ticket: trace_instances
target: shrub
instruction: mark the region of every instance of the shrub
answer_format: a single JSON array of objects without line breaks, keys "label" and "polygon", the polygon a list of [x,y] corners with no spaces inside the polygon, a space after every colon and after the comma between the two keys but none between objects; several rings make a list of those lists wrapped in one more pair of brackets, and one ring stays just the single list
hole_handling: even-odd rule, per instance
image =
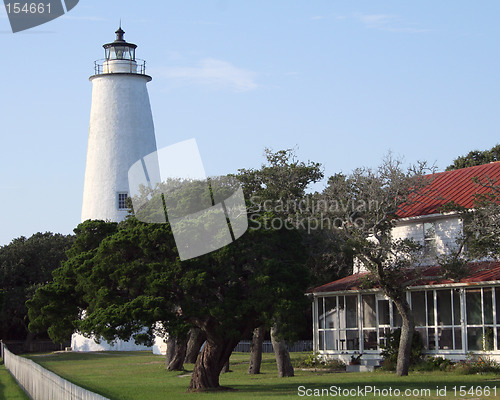
[{"label": "shrub", "polygon": [[422,361],[414,365],[412,368],[415,371],[424,371],[428,372],[433,371],[451,371],[454,367],[454,363],[450,360],[445,358],[439,357],[426,356]]},{"label": "shrub", "polygon": [[[397,362],[401,332],[401,328],[387,334],[386,339],[386,344],[381,346],[382,349],[381,354],[384,359],[381,367],[385,370],[395,370]],[[414,331],[412,339],[412,348],[410,358],[410,365],[414,365],[422,359],[422,351],[423,347],[420,335],[417,331]]]},{"label": "shrub", "polygon": [[500,374],[500,364],[492,359],[486,355],[469,354],[466,360],[456,363],[453,369],[454,372],[464,374],[480,374],[491,373]]},{"label": "shrub", "polygon": [[303,359],[298,361],[295,366],[300,367],[311,368],[334,369],[342,370],[345,369],[345,363],[338,359],[323,359],[317,352],[313,352],[308,355]]}]

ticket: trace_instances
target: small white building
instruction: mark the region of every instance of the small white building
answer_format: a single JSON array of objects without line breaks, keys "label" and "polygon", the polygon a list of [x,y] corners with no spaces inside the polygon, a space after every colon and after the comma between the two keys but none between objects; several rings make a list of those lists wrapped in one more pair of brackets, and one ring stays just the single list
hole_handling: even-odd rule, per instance
[{"label": "small white building", "polygon": [[[500,361],[500,262],[479,260],[470,264],[469,275],[459,281],[442,278],[417,282],[407,290],[407,300],[412,308],[417,332],[421,335],[425,353],[455,359],[464,359],[468,352],[485,352]],[[380,288],[363,289],[363,282],[368,273],[358,268],[352,275],[313,289],[313,316],[314,350],[324,356],[338,358],[348,361],[353,354],[363,353],[362,360],[380,360],[381,345],[385,344],[387,333],[401,326],[401,317],[390,299],[386,297]],[[489,178],[500,182],[500,162],[435,174],[429,187],[434,195],[399,214],[400,218],[392,232],[393,238],[411,238],[421,243],[430,260],[437,254],[442,254],[456,244],[454,240],[462,230],[462,222],[456,214],[439,214],[440,207],[452,201],[470,209],[474,203],[475,195],[488,190],[474,182],[473,177]],[[424,265],[423,277],[443,276],[438,266]]]}]

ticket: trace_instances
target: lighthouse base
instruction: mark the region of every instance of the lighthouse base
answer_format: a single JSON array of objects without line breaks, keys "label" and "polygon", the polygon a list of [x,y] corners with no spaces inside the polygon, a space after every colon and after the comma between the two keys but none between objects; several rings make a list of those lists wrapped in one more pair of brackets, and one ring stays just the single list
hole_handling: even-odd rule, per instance
[{"label": "lighthouse base", "polygon": [[123,340],[117,340],[113,342],[109,342],[102,339],[97,344],[94,338],[89,338],[77,333],[73,333],[71,340],[71,347],[72,351],[79,352],[115,351],[152,351],[153,353],[158,355],[166,353],[166,344],[163,338],[156,336],[153,346],[138,345],[132,340],[125,341]]}]

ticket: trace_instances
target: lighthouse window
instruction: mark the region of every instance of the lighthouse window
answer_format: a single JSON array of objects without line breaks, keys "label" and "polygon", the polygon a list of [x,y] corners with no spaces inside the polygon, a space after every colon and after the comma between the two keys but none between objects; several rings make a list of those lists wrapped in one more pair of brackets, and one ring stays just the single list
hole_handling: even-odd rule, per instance
[{"label": "lighthouse window", "polygon": [[118,209],[127,209],[127,202],[128,194],[126,193],[118,193]]}]

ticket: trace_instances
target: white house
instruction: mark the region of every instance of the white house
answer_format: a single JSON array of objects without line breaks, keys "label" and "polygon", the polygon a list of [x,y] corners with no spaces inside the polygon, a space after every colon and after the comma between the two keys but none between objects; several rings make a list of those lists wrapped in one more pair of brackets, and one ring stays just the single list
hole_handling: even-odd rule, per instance
[{"label": "white house", "polygon": [[[454,359],[464,359],[468,352],[485,351],[495,359],[500,360],[500,262],[488,260],[480,260],[469,264],[470,269],[467,277],[457,281],[446,279],[423,280],[407,289],[407,299],[412,308],[417,331],[421,336],[426,353]],[[359,268],[352,275],[313,289],[313,317],[314,349],[323,356],[340,358],[348,361],[352,354],[363,353],[363,360],[379,360],[381,348],[388,332],[401,326],[401,318],[393,304],[379,288],[363,289],[362,284],[367,273]],[[500,162],[483,165],[435,174],[429,186],[435,195],[399,213],[400,218],[392,232],[393,238],[411,238],[421,243],[429,256],[444,253],[455,244],[454,238],[462,231],[462,222],[457,215],[452,213],[444,214],[439,213],[440,207],[452,201],[470,209],[474,203],[475,195],[489,190],[474,182],[473,177],[490,178],[500,183]],[[439,267],[425,264],[423,275],[429,277],[442,276]]]}]

